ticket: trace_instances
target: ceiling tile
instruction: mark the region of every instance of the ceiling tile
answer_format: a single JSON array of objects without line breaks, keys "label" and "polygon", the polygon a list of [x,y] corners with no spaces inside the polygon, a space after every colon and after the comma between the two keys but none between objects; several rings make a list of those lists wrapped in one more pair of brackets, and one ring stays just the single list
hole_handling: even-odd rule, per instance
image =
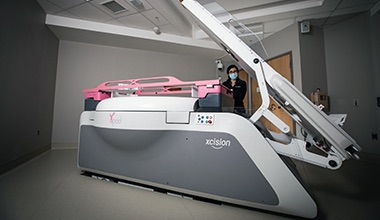
[{"label": "ceiling tile", "polygon": [[54,4],[46,0],[37,0],[38,2],[44,10],[45,12],[49,14],[53,14],[62,10],[63,9]]},{"label": "ceiling tile", "polygon": [[[116,14],[98,4],[109,0],[91,0],[87,3],[86,0],[36,0],[47,13],[64,17],[77,18],[93,21],[102,22],[115,25],[132,27],[139,29],[150,30],[155,26],[160,27],[163,33],[197,38],[198,36],[204,37],[204,33],[201,35],[195,33],[202,33],[188,12],[177,0],[140,0],[143,4],[145,8],[138,8],[132,5],[131,0],[113,0],[119,2],[128,9],[128,11]],[[343,15],[338,17],[343,19],[344,15],[351,16],[355,13],[366,11],[380,0],[324,0],[322,5],[304,9],[294,10],[282,13],[278,12],[270,15],[262,16],[258,16],[257,9],[270,9],[274,10],[277,6],[285,4],[304,3],[312,2],[321,0],[238,0],[234,1],[228,0],[215,0],[220,4],[246,25],[255,24],[261,22],[264,24],[264,32],[263,36],[267,36],[280,30],[292,23],[304,20],[314,21],[312,20],[322,19],[324,26],[336,23],[342,19],[336,19],[337,15]],[[246,17],[237,17],[242,14],[246,15]],[[205,2],[211,0],[197,0]]]},{"label": "ceiling tile", "polygon": [[180,32],[182,36],[186,36],[191,37],[192,35],[192,31],[193,27],[192,23],[194,23],[194,27],[198,27],[197,26],[187,10],[182,6],[178,0],[145,0],[147,1],[172,25]]},{"label": "ceiling tile", "polygon": [[97,8],[92,5],[93,4],[82,4],[78,6],[72,8],[68,10],[71,13],[75,15],[84,19],[87,19],[91,21],[106,21],[112,19],[112,17],[104,13]]},{"label": "ceiling tile", "polygon": [[159,26],[167,24],[169,24],[169,23],[157,10],[151,9],[152,10],[143,11],[142,14],[152,22],[156,25]]},{"label": "ceiling tile", "polygon": [[81,4],[85,3],[85,1],[83,0],[47,0],[50,2],[64,9],[67,9],[75,6]]},{"label": "ceiling tile", "polygon": [[150,29],[156,26],[141,14],[139,13],[136,14],[130,15],[119,18],[117,20],[125,25],[129,27],[132,27],[144,29]]}]

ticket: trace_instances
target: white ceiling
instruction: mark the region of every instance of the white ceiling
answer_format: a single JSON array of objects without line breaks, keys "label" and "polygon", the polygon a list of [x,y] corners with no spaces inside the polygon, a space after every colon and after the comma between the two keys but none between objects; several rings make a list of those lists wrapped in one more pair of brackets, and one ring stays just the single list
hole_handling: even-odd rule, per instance
[{"label": "white ceiling", "polygon": [[[195,54],[200,53],[215,56],[222,54],[219,47],[214,43],[209,41],[206,36],[195,24],[187,12],[180,4],[178,0],[140,0],[143,5],[142,9],[135,7],[130,0],[114,0],[127,8],[127,11],[115,14],[100,4],[107,0],[37,0],[47,14],[46,23],[60,40],[65,40],[139,49],[174,53]],[[313,25],[325,28],[349,18],[358,13],[370,10],[374,15],[380,7],[380,0],[233,0],[215,0],[223,7],[255,32],[262,38],[269,36],[296,22],[307,20]],[[152,27],[159,27],[162,33],[161,35],[156,35]]]}]

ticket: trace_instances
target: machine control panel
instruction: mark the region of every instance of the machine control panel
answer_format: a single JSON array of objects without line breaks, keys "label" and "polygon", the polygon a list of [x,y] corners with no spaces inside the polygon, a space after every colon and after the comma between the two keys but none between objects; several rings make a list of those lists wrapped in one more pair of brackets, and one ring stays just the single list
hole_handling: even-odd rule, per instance
[{"label": "machine control panel", "polygon": [[196,115],[197,122],[196,123],[196,124],[201,125],[213,125],[214,123],[214,116],[213,114],[205,113],[200,113]]}]

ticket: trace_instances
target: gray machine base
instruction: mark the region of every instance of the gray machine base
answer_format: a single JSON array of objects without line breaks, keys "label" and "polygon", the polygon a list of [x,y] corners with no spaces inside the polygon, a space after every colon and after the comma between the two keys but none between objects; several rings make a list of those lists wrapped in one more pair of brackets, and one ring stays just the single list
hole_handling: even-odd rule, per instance
[{"label": "gray machine base", "polygon": [[[276,206],[279,202],[278,197],[268,182],[237,140],[231,134],[223,133],[192,131],[175,131],[127,130],[96,128],[92,126],[82,125],[80,129],[80,143],[78,165],[82,170],[96,172],[123,179],[135,181],[163,188],[224,201],[232,201],[237,204],[258,203]],[[204,140],[208,137],[219,137],[224,140],[231,140],[219,149],[215,149],[211,146],[205,145]]]}]

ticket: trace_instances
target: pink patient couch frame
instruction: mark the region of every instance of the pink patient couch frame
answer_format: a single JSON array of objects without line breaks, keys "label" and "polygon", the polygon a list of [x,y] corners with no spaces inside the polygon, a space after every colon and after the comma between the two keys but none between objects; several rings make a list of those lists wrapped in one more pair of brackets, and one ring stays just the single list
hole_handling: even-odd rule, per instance
[{"label": "pink patient couch frame", "polygon": [[[85,98],[92,98],[95,100],[101,100],[112,97],[112,93],[116,92],[122,95],[126,95],[131,94],[140,96],[145,95],[161,95],[192,94],[192,97],[205,98],[207,94],[216,93],[222,93],[225,95],[232,96],[226,92],[230,89],[228,89],[222,85],[221,85],[219,80],[184,81],[178,80],[177,78],[170,76],[162,76],[158,77],[143,78],[126,80],[109,81],[101,83],[97,87],[89,89],[84,89],[83,91],[85,94]],[[197,91],[194,96],[193,90]]]}]

